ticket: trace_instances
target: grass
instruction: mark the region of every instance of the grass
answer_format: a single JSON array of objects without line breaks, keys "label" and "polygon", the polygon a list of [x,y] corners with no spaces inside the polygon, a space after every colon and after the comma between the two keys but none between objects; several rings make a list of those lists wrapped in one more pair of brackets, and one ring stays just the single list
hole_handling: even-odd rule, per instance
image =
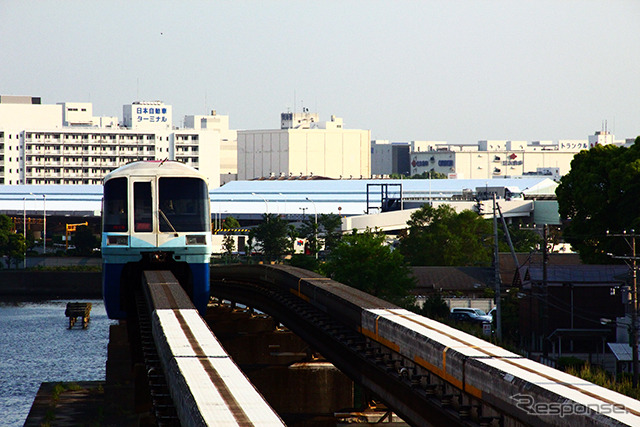
[{"label": "grass", "polygon": [[[51,399],[50,401],[44,417],[41,422],[40,427],[50,427],[56,419],[56,409],[61,396],[64,392],[83,390],[85,389],[78,384],[73,382],[68,383],[56,383],[53,387],[51,393]],[[79,425],[91,427],[101,425],[104,415],[104,408],[100,406],[97,410],[96,418],[91,420],[83,420]],[[103,388],[101,384],[97,389],[90,393],[97,393],[102,392]]]},{"label": "grass", "polygon": [[73,391],[82,390],[82,387],[76,383],[56,383],[52,391],[52,401],[57,402],[61,393],[68,391]]},{"label": "grass", "polygon": [[622,375],[617,378],[610,374],[600,367],[592,366],[587,362],[580,366],[570,366],[565,370],[568,373],[598,385],[636,399],[640,399],[640,389],[636,388],[633,388],[631,378],[627,375]]}]

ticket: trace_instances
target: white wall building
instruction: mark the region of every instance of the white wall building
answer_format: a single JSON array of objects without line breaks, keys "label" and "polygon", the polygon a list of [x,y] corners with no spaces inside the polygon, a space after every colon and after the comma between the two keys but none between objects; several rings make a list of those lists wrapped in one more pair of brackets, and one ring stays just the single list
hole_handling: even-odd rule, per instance
[{"label": "white wall building", "polygon": [[407,142],[391,142],[387,140],[371,140],[371,172],[373,176],[384,177],[393,174],[407,174],[410,172],[409,157],[410,159],[411,144]]},{"label": "white wall building", "polygon": [[317,122],[317,115],[306,113],[283,113],[281,117],[281,129],[273,130],[248,130],[238,131],[238,180],[245,180],[264,177],[297,175],[306,176],[322,176],[334,178],[354,178],[369,177],[371,173],[370,130],[344,129],[342,119],[332,116],[330,122]]},{"label": "white wall building", "polygon": [[476,145],[456,144],[448,144],[440,142],[414,144],[414,150],[410,153],[411,175],[430,171],[443,173],[451,178],[476,179],[483,179],[534,174],[550,176],[561,176],[569,172],[571,161],[576,153],[599,144],[615,143],[612,134],[598,132],[587,140],[560,140],[556,143],[549,141],[480,140]]},{"label": "white wall building", "polygon": [[[42,105],[39,98],[10,96],[1,96],[0,101],[0,184],[101,184],[103,176],[112,170],[131,161],[172,159],[181,161],[199,169],[209,177],[209,185],[214,188],[220,185],[220,133],[191,129],[171,129],[171,107],[160,102],[145,103],[137,102],[123,107],[125,126],[118,126],[116,117],[93,117],[91,103],[61,103],[54,105]],[[208,160],[200,162],[201,157]]]},{"label": "white wall building", "polygon": [[229,129],[229,117],[224,115],[217,114],[216,110],[212,110],[211,115],[195,115],[185,116],[184,121],[185,128],[190,129],[213,131],[219,133],[220,141],[220,159],[219,163],[220,173],[220,185],[237,179],[237,131]]}]

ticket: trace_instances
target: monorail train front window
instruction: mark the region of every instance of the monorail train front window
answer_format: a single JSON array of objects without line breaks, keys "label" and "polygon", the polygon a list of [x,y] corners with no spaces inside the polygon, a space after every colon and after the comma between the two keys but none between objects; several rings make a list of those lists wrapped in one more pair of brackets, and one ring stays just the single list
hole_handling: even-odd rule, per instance
[{"label": "monorail train front window", "polygon": [[104,184],[103,226],[105,232],[124,232],[128,231],[127,220],[128,205],[127,200],[127,178],[115,178],[108,181]]},{"label": "monorail train front window", "polygon": [[151,186],[151,182],[134,182],[134,228],[135,232],[152,232],[152,207]]},{"label": "monorail train front window", "polygon": [[161,232],[209,231],[209,198],[205,182],[199,178],[188,178],[168,177],[159,179],[159,223]]}]

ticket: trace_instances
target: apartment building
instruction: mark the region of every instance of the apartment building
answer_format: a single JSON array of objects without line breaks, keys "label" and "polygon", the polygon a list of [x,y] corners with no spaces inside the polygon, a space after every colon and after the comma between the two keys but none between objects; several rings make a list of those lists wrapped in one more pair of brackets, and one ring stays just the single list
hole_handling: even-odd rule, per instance
[{"label": "apartment building", "polygon": [[180,161],[198,169],[208,177],[210,186],[217,187],[220,183],[220,132],[209,129],[173,129],[171,107],[159,101],[147,102],[136,102],[123,106],[123,122],[119,125],[116,117],[93,117],[91,103],[61,103],[53,105],[43,105],[39,98],[20,96],[1,96],[0,101],[0,184],[101,184],[103,176],[118,167],[133,161],[170,159]]}]

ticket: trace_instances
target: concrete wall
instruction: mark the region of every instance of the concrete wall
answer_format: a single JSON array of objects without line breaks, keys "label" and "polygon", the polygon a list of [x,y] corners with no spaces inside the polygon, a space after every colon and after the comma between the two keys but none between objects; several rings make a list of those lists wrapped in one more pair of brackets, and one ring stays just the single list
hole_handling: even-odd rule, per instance
[{"label": "concrete wall", "polygon": [[0,275],[0,296],[14,298],[41,298],[48,299],[71,298],[102,298],[101,282],[101,272],[69,272],[47,271],[1,270]]}]

